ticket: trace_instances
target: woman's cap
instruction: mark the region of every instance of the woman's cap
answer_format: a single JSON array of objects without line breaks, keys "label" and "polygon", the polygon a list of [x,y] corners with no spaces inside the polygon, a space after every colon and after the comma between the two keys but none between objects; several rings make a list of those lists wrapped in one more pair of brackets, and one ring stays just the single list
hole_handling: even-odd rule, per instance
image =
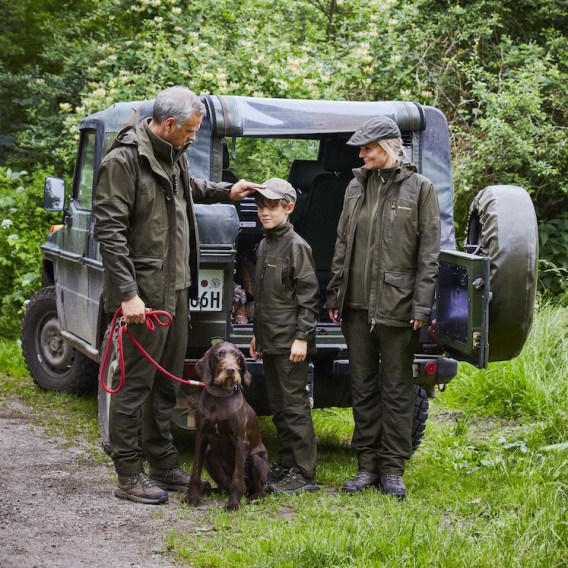
[{"label": "woman's cap", "polygon": [[262,184],[265,188],[255,190],[267,199],[276,200],[284,200],[289,203],[290,202],[296,203],[297,192],[290,183],[280,178],[270,178]]},{"label": "woman's cap", "polygon": [[361,146],[376,141],[384,139],[401,138],[401,133],[399,127],[394,121],[386,116],[380,115],[370,119],[357,129],[346,144],[350,146]]}]

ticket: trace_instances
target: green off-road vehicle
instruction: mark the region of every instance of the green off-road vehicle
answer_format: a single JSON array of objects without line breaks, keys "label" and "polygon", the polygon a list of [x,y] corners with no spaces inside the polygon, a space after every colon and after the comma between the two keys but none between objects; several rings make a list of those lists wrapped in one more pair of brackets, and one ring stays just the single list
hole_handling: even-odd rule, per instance
[{"label": "green off-road vehicle", "polygon": [[[464,253],[456,250],[453,217],[453,188],[448,123],[439,109],[410,102],[345,102],[275,99],[228,96],[203,96],[207,111],[196,142],[188,154],[192,175],[216,181],[235,181],[241,177],[259,183],[270,177],[285,177],[300,193],[292,219],[296,231],[311,244],[322,292],[321,314],[317,329],[317,355],[311,362],[310,390],[314,408],[350,406],[349,354],[340,328],[330,321],[323,306],[345,187],[353,176],[352,169],[362,165],[357,150],[344,143],[365,120],[380,113],[391,117],[400,126],[408,159],[433,182],[439,197],[442,225],[440,266],[433,325],[423,328],[414,366],[416,397],[414,448],[421,442],[427,418],[428,398],[424,387],[444,387],[457,373],[458,359],[483,368],[491,361],[507,360],[519,355],[531,327],[536,284],[537,224],[532,202],[525,190],[514,186],[490,186],[480,191],[471,206]],[[25,359],[35,383],[43,389],[82,393],[96,389],[102,352],[113,334],[107,331],[113,315],[105,312],[101,301],[103,268],[93,233],[92,203],[100,161],[121,128],[151,115],[153,101],[119,103],[82,120],[74,178],[67,199],[64,180],[51,177],[46,179],[44,208],[63,212],[61,225],[54,228],[43,245],[43,287],[31,298],[22,322],[22,343]],[[201,243],[200,299],[191,302],[190,338],[187,347],[185,378],[196,378],[195,363],[210,345],[221,338],[233,342],[247,354],[251,335],[254,296],[252,286],[256,246],[263,235],[253,199],[248,198],[238,204],[196,205]],[[174,420],[180,427],[192,429],[199,388],[182,385]],[[264,393],[262,362],[249,361],[254,383],[245,395],[259,414],[269,414]],[[108,394],[99,384],[99,415],[103,443],[108,450]],[[117,360],[114,345],[102,380],[106,385]]]}]

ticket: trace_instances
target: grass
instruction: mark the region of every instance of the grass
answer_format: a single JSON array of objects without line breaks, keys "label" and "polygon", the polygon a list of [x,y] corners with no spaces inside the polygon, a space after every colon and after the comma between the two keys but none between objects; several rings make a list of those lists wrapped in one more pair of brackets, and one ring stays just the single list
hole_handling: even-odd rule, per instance
[{"label": "grass", "polygon": [[[405,478],[410,496],[402,503],[371,490],[359,495],[342,495],[338,487],[355,472],[356,464],[348,443],[353,427],[350,409],[330,409],[314,411],[315,428],[319,438],[318,471],[319,493],[297,496],[269,496],[265,501],[249,504],[232,514],[223,511],[224,496],[212,496],[199,511],[180,504],[178,517],[192,519],[194,529],[187,533],[173,528],[163,537],[170,552],[182,565],[201,567],[273,567],[277,568],[429,566],[438,567],[563,567],[567,565],[568,416],[566,411],[568,366],[567,309],[543,307],[537,316],[531,336],[522,354],[512,362],[492,364],[483,372],[462,364],[460,374],[432,404],[425,440],[409,463]],[[53,432],[61,433],[72,443],[84,438],[99,457],[96,400],[43,392],[35,387],[24,369],[16,342],[0,342],[0,371],[3,377],[3,400],[18,399],[33,409],[35,419]],[[261,426],[270,455],[275,455],[276,439],[270,419],[262,417]],[[191,436],[186,436],[178,442],[185,467],[191,467]]]}]

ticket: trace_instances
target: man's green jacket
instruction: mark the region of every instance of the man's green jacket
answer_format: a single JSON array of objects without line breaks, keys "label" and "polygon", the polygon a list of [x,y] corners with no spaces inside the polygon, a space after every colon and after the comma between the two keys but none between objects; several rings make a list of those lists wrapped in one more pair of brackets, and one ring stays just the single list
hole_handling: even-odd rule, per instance
[{"label": "man's green jacket", "polygon": [[140,124],[120,131],[109,153],[104,157],[99,172],[94,209],[95,219],[94,236],[99,243],[104,269],[103,289],[106,309],[110,314],[124,301],[138,294],[149,308],[166,310],[173,315],[175,308],[175,276],[179,253],[176,249],[176,230],[175,199],[172,174],[175,170],[179,175],[179,190],[184,192],[190,233],[190,248],[189,261],[191,277],[190,297],[197,297],[198,286],[199,238],[192,198],[204,202],[229,202],[228,193],[232,184],[211,182],[191,176],[185,153],[168,167],[155,156],[151,141],[144,125]]}]

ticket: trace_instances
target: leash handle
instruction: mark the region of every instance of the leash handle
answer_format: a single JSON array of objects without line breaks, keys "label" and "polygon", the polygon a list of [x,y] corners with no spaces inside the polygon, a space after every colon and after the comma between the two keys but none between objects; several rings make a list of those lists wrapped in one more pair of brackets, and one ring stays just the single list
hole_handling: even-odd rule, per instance
[{"label": "leash handle", "polygon": [[[125,380],[125,371],[123,345],[123,334],[126,334],[145,358],[159,371],[171,379],[187,385],[204,387],[205,383],[193,380],[186,380],[175,376],[165,369],[151,357],[130,332],[126,324],[122,323],[118,329],[118,354],[121,371],[120,383],[116,389],[112,389],[105,384],[104,377],[104,373],[109,358],[112,335],[108,340],[100,370],[100,384],[104,391],[110,394],[115,394],[123,388]],[[172,316],[167,311],[161,310],[153,310],[149,309],[146,313],[145,324],[149,331],[155,331],[155,326],[166,327],[172,324]],[[111,326],[112,334],[114,334],[118,319],[122,314],[122,309],[120,306],[114,314]],[[166,319],[159,319],[162,317]]]}]

